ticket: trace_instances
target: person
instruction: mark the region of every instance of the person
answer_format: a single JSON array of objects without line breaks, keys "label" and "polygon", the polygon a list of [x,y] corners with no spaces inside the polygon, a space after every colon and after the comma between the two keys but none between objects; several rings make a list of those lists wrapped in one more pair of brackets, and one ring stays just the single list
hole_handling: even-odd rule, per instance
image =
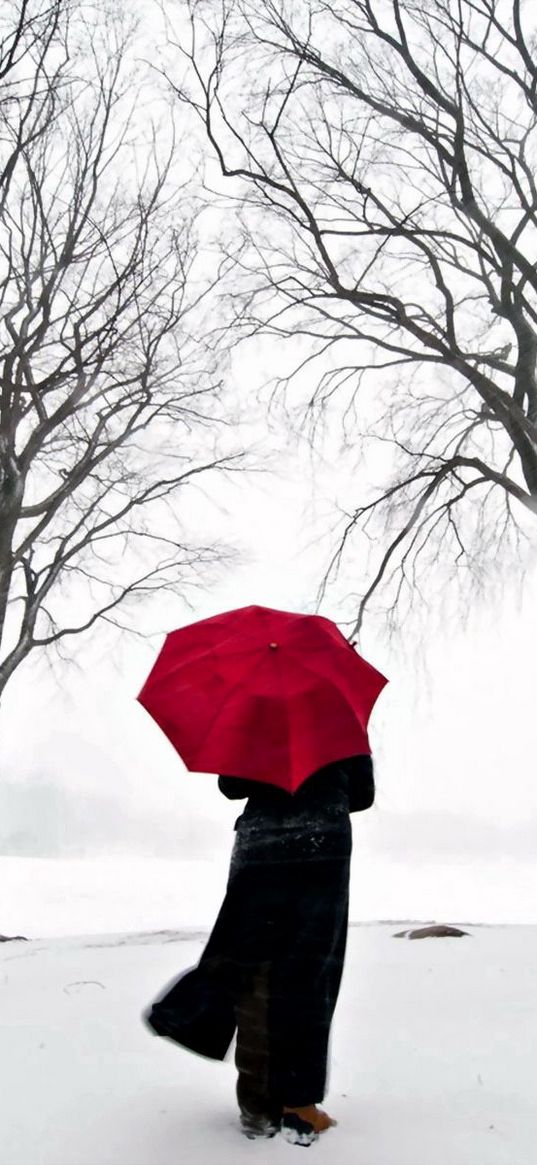
[{"label": "person", "polygon": [[347,940],[350,862],[352,847],[351,813],[371,807],[375,794],[373,763],[369,755],[359,755],[326,765],[308,777],[293,795],[273,785],[224,774],[217,781],[224,797],[248,802],[233,826],[236,834],[224,901],[198,965],[186,975],[152,1008],[151,1028],[203,1054],[223,1059],[236,1027],[236,1093],[242,1130],[249,1138],[273,1136],[279,1130],[289,1142],[307,1146],[336,1122],[320,1106],[326,1091],[330,1030],[341,982]]}]

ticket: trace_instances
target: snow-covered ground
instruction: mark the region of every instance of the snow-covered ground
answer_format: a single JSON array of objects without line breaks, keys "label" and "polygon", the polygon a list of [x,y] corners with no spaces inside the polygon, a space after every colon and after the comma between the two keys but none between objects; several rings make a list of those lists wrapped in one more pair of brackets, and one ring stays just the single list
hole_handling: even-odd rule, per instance
[{"label": "snow-covered ground", "polygon": [[[243,1161],[296,1163],[301,1150],[282,1141],[248,1142],[239,1135],[235,1108],[233,1055],[223,1065],[205,1061],[149,1034],[139,1014],[173,976],[197,960],[224,893],[229,853],[224,845],[209,862],[132,859],[55,860],[0,857],[0,932],[27,935],[31,941],[0,943],[0,1163],[4,1165],[238,1165]],[[502,865],[495,870],[494,894],[485,868],[383,866],[383,872],[358,850],[351,886],[351,924],[343,985],[333,1029],[331,1078],[326,1105],[340,1123],[311,1147],[309,1160],[348,1165],[535,1165],[537,1138],[535,1083],[537,1076],[537,925],[499,925],[510,909],[507,891],[501,896]],[[470,937],[410,941],[392,936],[409,923],[361,922],[376,917],[457,923],[495,921],[498,925],[470,925]],[[530,869],[520,866],[516,919],[533,922]],[[486,897],[498,912],[492,919],[479,912]]]},{"label": "snow-covered ground", "polygon": [[[347,963],[333,1031],[330,1085],[325,1104],[340,1123],[311,1147],[309,1160],[349,1165],[534,1165],[537,1128],[535,1085],[537,1062],[537,928],[532,926],[472,927],[469,938],[410,940],[393,938],[394,924],[350,926]],[[221,1064],[205,1061],[151,1035],[140,1021],[140,1012],[169,978],[196,961],[205,939],[202,934],[169,933],[55,938],[0,946],[0,1001],[2,1036],[0,1048],[0,1159],[3,1165],[235,1165],[245,1162],[297,1163],[298,1149],[277,1137],[269,1142],[246,1142],[236,1127],[233,1059]]]}]

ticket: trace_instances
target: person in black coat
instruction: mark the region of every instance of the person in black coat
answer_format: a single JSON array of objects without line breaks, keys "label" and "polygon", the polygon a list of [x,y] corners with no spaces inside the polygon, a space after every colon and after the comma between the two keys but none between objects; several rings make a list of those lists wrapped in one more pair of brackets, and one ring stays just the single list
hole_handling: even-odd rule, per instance
[{"label": "person in black coat", "polygon": [[153,1007],[149,1020],[153,1029],[202,1054],[223,1060],[236,1028],[237,1097],[242,1128],[247,1136],[271,1136],[280,1128],[287,1139],[306,1146],[335,1121],[317,1107],[325,1094],[330,1027],[340,987],[346,947],[352,834],[349,814],[372,806],[375,793],[372,759],[364,754],[333,763],[313,773],[293,795],[271,785],[232,776],[219,776],[219,789],[228,799],[249,799],[234,828],[236,832],[225,898],[198,966],[188,973]]}]

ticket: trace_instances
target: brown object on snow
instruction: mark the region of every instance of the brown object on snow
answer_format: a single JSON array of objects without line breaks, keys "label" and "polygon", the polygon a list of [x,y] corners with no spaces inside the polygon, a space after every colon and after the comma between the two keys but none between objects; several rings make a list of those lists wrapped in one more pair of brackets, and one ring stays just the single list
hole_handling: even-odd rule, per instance
[{"label": "brown object on snow", "polygon": [[438,925],[433,925],[413,930],[405,930],[397,933],[392,937],[406,937],[410,939],[419,939],[429,937],[457,937],[468,936],[469,932],[464,931],[449,925],[440,924]]}]

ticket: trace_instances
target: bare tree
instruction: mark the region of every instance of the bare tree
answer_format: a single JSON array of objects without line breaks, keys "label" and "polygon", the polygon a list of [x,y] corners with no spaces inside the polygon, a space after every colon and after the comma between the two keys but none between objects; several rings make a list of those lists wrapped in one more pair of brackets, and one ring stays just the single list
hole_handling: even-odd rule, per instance
[{"label": "bare tree", "polygon": [[173,163],[177,148],[169,116],[164,132],[153,122],[141,62],[135,59],[136,35],[116,7],[87,5],[81,0],[4,0],[0,24],[0,694],[18,666],[34,651],[92,627],[98,619],[116,621],[118,608],[132,597],[188,584],[224,551],[185,535],[183,489],[201,473],[238,469],[242,455],[216,436],[225,422],[214,338],[204,301],[221,272],[207,261],[197,229],[197,208],[188,184],[189,166],[182,164],[182,184]]},{"label": "bare tree", "polygon": [[[370,576],[356,599],[355,633],[375,593],[389,610],[402,612],[416,595],[430,599],[434,577],[482,577],[529,535],[537,510],[537,54],[536,21],[531,0],[311,0],[223,1],[199,0],[190,4],[191,33],[175,37],[176,55],[190,67],[187,79],[169,73],[177,93],[201,118],[223,174],[236,184],[246,332],[305,338],[306,354],[291,375],[312,376],[314,359],[321,362],[309,404],[314,418],[344,416],[345,441],[363,456],[373,440],[391,452],[386,478],[374,483],[362,475],[347,490],[350,497],[321,591],[356,542],[368,547]],[[441,561],[442,576],[431,569]]]}]

